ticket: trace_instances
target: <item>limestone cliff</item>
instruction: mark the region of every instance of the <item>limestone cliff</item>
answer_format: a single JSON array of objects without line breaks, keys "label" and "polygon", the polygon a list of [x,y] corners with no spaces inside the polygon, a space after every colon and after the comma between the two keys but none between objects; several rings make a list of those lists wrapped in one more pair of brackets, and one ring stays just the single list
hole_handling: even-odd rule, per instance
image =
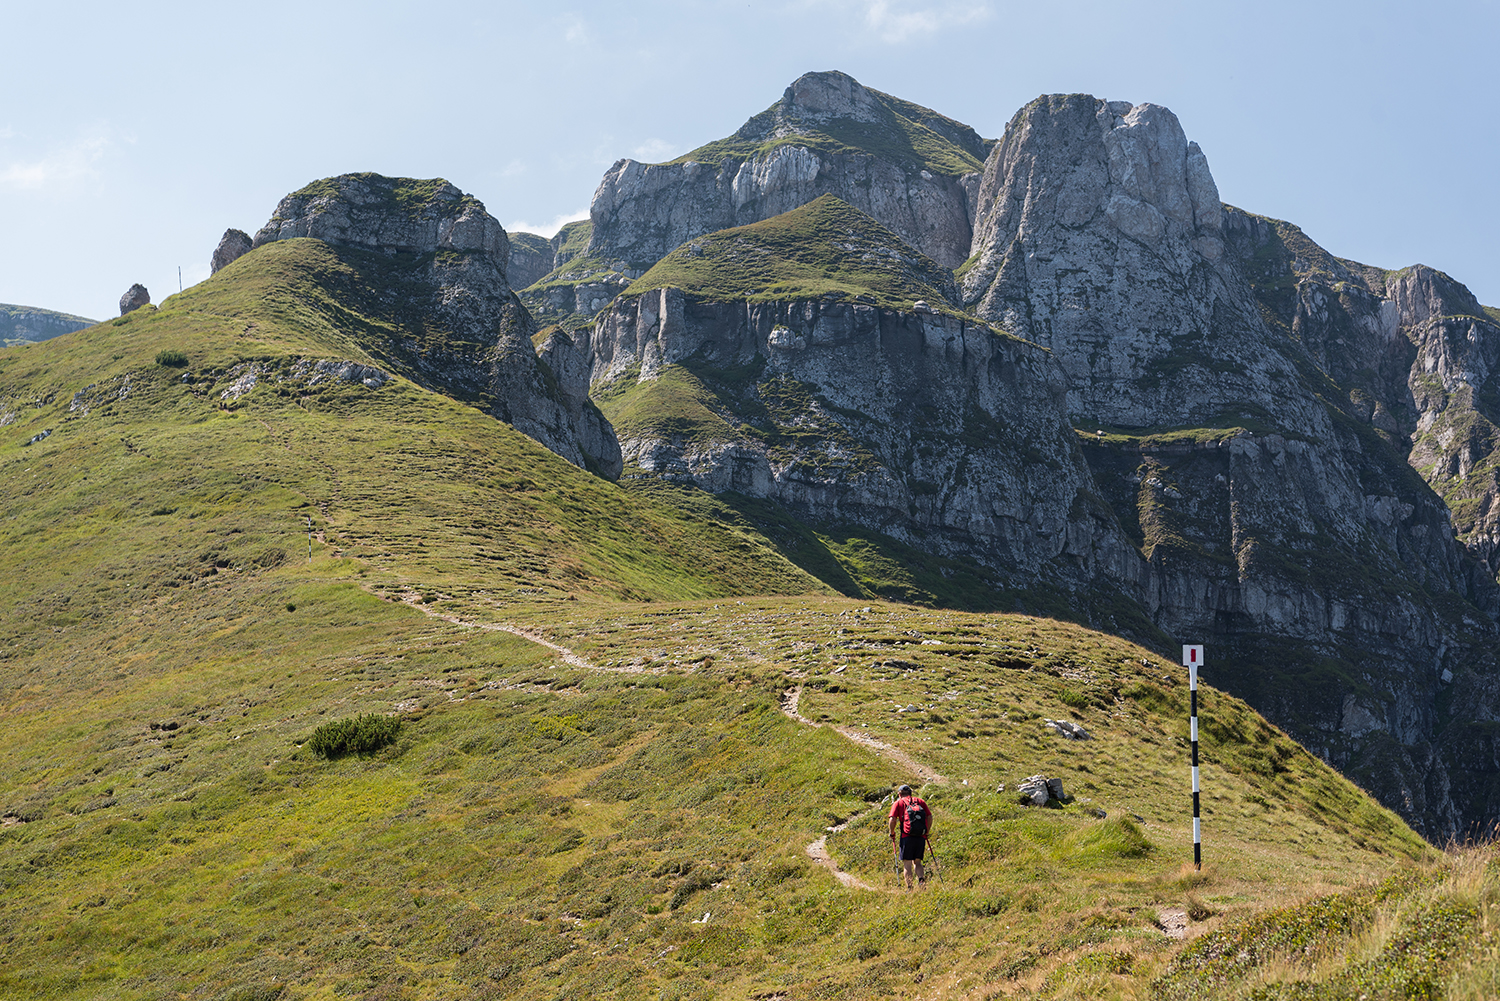
[{"label": "limestone cliff", "polygon": [[45,340],[93,325],[96,321],[82,317],[50,310],[18,305],[0,304],[0,346],[11,346]]},{"label": "limestone cliff", "polygon": [[1480,305],[1465,286],[1439,271],[1419,265],[1392,272],[1333,257],[1289,223],[1226,209],[1226,231],[1232,251],[1241,260],[1269,322],[1289,332],[1337,384],[1349,411],[1376,429],[1446,501],[1460,537],[1488,574],[1500,571],[1500,369],[1500,316]]},{"label": "limestone cliff", "polygon": [[650,165],[627,159],[617,162],[602,180],[589,209],[594,230],[587,254],[622,261],[626,267],[646,268],[682,242],[703,234],[776,216],[828,193],[871,215],[925,255],[951,269],[967,257],[971,231],[964,177],[977,171],[986,149],[974,130],[932,112],[868,89],[842,72],[806,73],[787,88],[780,101],[747,122],[733,137],[700,148],[671,163]]},{"label": "limestone cliff", "polygon": [[509,234],[510,246],[507,273],[508,279],[513,288],[520,290],[538,281],[552,270],[554,254],[549,239],[533,233],[519,232]]},{"label": "limestone cliff", "polygon": [[510,250],[508,237],[479,201],[443,180],[392,179],[373,174],[351,174],[318,181],[286,197],[253,241],[257,247],[271,241],[307,237],[322,240],[341,250],[357,276],[378,287],[382,306],[405,332],[401,341],[372,348],[396,369],[422,383],[473,401],[570,461],[615,477],[621,468],[618,443],[610,427],[587,398],[585,386],[566,386],[536,357],[531,342],[537,326],[505,280]]},{"label": "limestone cliff", "polygon": [[669,163],[649,164],[622,158],[604,175],[590,206],[591,233],[586,251],[570,258],[558,253],[558,270],[528,292],[527,305],[545,321],[581,327],[627,285],[678,245],[708,233],[769,219],[829,193],[871,215],[911,246],[945,267],[953,268],[968,256],[972,233],[970,209],[987,145],[972,128],[915,104],[867,88],[837,71],[804,74],[790,85],[777,103],[749,120],[734,135],[699,148]]},{"label": "limestone cliff", "polygon": [[[1495,586],[1454,541],[1447,507],[1408,466],[1398,440],[1380,437],[1377,419],[1399,427],[1404,409],[1398,392],[1370,393],[1367,424],[1339,392],[1345,363],[1385,372],[1385,382],[1403,370],[1398,317],[1410,314],[1419,325],[1451,309],[1434,303],[1435,286],[1416,277],[1370,315],[1360,342],[1320,351],[1332,338],[1268,321],[1251,279],[1245,220],[1222,208],[1206,159],[1167,109],[1070,95],[1040,98],[1018,112],[987,161],[976,208],[974,254],[963,275],[963,300],[980,316],[1048,347],[1067,374],[1067,415],[1085,430],[1094,477],[1150,566],[1139,596],[1162,628],[1181,637],[1203,637],[1225,652],[1214,681],[1245,693],[1316,751],[1348,770],[1383,762],[1361,778],[1435,837],[1461,829],[1480,810],[1500,810],[1500,800],[1479,807],[1449,794],[1467,767],[1433,748],[1443,728],[1443,679],[1490,672],[1497,606]],[[1487,371],[1474,351],[1452,362],[1454,337],[1434,334],[1427,371]],[[1318,294],[1309,288],[1304,318],[1318,315]]]},{"label": "limestone cliff", "polygon": [[1062,375],[1045,350],[960,315],[944,297],[953,293],[949,274],[865,214],[828,195],[783,216],[692,241],[670,255],[612,303],[595,326],[569,334],[557,331],[543,347],[543,356],[575,382],[586,376],[620,436],[628,471],[773,500],[813,523],[862,525],[935,554],[988,565],[1007,586],[1133,577],[1139,560],[1110,513],[1094,495],[1090,474],[1061,410]]}]

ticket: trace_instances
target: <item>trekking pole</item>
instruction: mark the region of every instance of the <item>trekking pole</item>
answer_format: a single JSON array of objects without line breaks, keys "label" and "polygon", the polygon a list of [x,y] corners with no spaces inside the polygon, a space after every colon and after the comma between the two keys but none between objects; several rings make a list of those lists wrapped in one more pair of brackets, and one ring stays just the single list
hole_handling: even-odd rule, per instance
[{"label": "trekking pole", "polygon": [[933,863],[932,870],[935,875],[940,877],[941,868],[939,859],[935,851],[930,842],[924,840],[926,845],[927,851],[931,854]]}]

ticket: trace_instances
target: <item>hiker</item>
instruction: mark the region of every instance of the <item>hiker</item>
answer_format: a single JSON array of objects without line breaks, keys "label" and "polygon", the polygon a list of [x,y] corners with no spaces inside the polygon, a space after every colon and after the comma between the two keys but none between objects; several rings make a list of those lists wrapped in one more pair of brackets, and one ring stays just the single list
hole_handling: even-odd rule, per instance
[{"label": "hiker", "polygon": [[888,831],[894,850],[903,870],[907,890],[921,889],[925,878],[923,863],[926,844],[932,829],[932,817],[930,809],[924,800],[914,794],[911,786],[903,784],[898,790],[898,798],[894,801],[888,817]]}]

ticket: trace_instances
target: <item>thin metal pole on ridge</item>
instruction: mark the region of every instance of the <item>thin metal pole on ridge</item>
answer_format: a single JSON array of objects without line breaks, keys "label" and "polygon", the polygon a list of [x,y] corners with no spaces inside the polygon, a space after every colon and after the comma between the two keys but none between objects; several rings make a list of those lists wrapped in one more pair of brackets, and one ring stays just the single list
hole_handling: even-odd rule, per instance
[{"label": "thin metal pole on ridge", "polygon": [[1190,728],[1193,817],[1194,868],[1201,871],[1201,843],[1200,788],[1197,699],[1198,670],[1203,661],[1204,646],[1200,645],[1183,645],[1183,663],[1189,669],[1190,689]]}]

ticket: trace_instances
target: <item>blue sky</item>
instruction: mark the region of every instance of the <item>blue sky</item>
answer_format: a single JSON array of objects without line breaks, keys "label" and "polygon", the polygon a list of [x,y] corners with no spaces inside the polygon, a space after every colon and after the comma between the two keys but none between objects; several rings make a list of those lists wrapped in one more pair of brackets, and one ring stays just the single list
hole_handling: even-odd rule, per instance
[{"label": "blue sky", "polygon": [[68,3],[7,5],[0,74],[0,300],[108,318],[132,281],[147,284],[155,301],[202,278],[224,228],[258,229],[283,195],[316,178],[358,170],[447,179],[479,197],[506,227],[546,230],[584,213],[602,172],[619,157],[664,160],[731,132],[807,70],[842,69],[869,86],[934,108],[994,137],[1021,105],[1042,92],[1077,92],[1171,107],[1207,155],[1225,202],[1295,222],[1334,254],[1389,268],[1425,262],[1464,282],[1486,303],[1500,306],[1500,144],[1495,71],[1500,3],[1127,3],[984,0],[865,0],[474,3]]}]

